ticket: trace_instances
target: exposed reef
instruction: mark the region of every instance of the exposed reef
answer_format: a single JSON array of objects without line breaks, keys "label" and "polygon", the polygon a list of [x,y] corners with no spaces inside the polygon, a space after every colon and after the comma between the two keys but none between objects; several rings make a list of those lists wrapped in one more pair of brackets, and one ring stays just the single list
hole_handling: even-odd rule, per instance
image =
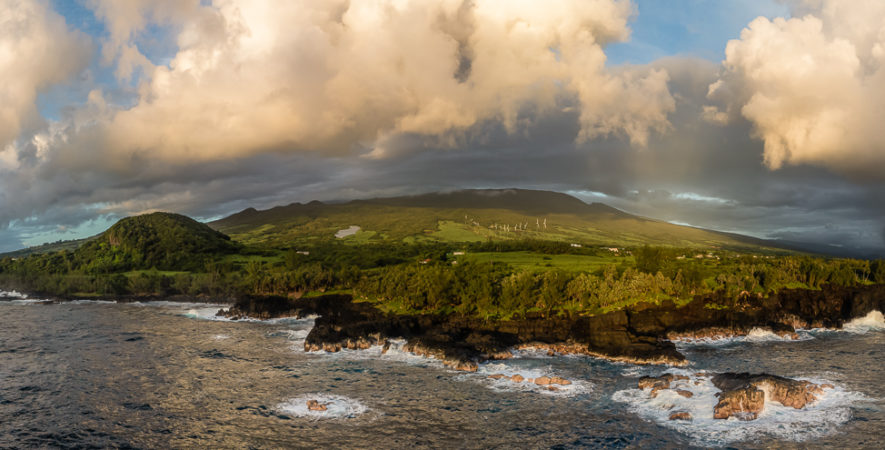
[{"label": "exposed reef", "polygon": [[[769,297],[747,296],[734,300],[717,295],[697,298],[681,308],[668,301],[660,305],[640,304],[624,310],[588,317],[543,317],[539,315],[508,321],[490,321],[455,315],[397,315],[381,312],[370,303],[359,302],[346,295],[333,295],[295,300],[282,297],[248,297],[239,300],[229,309],[218,313],[232,319],[319,316],[305,341],[304,350],[335,352],[344,349],[364,349],[374,346],[388,346],[388,339],[401,338],[407,340],[406,351],[435,358],[458,370],[475,371],[479,362],[510,357],[512,349],[530,347],[545,349],[550,353],[575,353],[639,363],[685,364],[685,358],[670,340],[674,338],[745,335],[755,328],[763,328],[782,335],[792,336],[797,328],[825,327],[840,328],[846,322],[875,310],[885,311],[885,284],[848,288],[827,286],[820,290],[784,290]],[[749,391],[746,398],[756,398]]]}]

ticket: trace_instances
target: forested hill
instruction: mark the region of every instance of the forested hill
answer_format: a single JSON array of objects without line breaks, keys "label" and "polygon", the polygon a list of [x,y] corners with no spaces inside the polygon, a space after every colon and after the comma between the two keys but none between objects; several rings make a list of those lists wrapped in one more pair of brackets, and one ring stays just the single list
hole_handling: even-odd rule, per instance
[{"label": "forested hill", "polygon": [[240,245],[231,241],[229,237],[191,218],[178,214],[158,212],[122,219],[95,239],[87,242],[75,251],[75,258],[92,265],[107,266],[107,271],[122,270],[133,268],[152,268],[178,270],[202,267],[205,258],[214,257],[220,254],[234,253],[240,249]]}]

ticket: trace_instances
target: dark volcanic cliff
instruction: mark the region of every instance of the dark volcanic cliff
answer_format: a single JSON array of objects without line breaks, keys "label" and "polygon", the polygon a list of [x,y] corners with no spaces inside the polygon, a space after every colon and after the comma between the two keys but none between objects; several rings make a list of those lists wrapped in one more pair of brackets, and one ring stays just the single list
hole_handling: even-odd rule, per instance
[{"label": "dark volcanic cliff", "polygon": [[848,288],[828,286],[821,290],[785,290],[766,298],[748,296],[735,300],[712,297],[699,297],[681,308],[668,301],[661,305],[641,304],[625,310],[589,317],[563,318],[528,317],[520,320],[488,321],[458,316],[416,315],[394,315],[383,313],[367,303],[353,302],[350,296],[336,295],[297,300],[278,297],[242,299],[223,314],[233,318],[246,317],[266,318],[316,314],[320,316],[305,342],[305,350],[337,351],[343,348],[359,349],[386,344],[390,338],[407,339],[405,350],[439,359],[460,370],[475,370],[478,361],[508,357],[510,349],[521,346],[546,348],[554,352],[579,353],[638,362],[681,364],[684,359],[669,338],[711,335],[742,335],[759,326],[783,333],[792,333],[796,327],[841,327],[846,321],[863,316],[874,310],[885,311],[885,284]]}]

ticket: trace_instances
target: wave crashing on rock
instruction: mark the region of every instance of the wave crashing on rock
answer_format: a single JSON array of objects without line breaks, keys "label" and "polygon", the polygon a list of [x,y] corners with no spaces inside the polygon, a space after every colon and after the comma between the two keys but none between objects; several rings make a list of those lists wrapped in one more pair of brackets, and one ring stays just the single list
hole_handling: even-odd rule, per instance
[{"label": "wave crashing on rock", "polygon": [[[636,388],[617,391],[612,396],[613,400],[627,404],[628,410],[643,418],[688,435],[697,446],[720,446],[736,442],[756,440],[766,435],[785,440],[801,442],[833,434],[851,418],[851,405],[868,399],[861,394],[851,392],[822,380],[784,380],[804,386],[818,386],[807,391],[814,394],[814,399],[802,396],[806,402],[802,405],[783,399],[789,406],[781,404],[775,399],[777,386],[771,386],[769,378],[749,379],[756,376],[745,374],[723,374],[719,380],[712,373],[694,373],[684,370],[673,370],[659,377],[643,377]],[[716,418],[717,405],[720,417],[725,415],[728,400],[739,400],[749,403],[753,399],[760,400],[758,412],[749,411],[751,404],[745,404],[726,419]],[[754,398],[745,398],[738,393],[742,389],[751,390]],[[723,384],[725,378],[736,380],[729,385]],[[716,384],[727,389],[725,393]]]},{"label": "wave crashing on rock", "polygon": [[276,409],[280,412],[289,416],[309,418],[316,420],[325,419],[345,419],[354,418],[365,413],[369,408],[358,400],[343,396],[330,394],[317,393],[302,395],[291,399],[278,405]]},{"label": "wave crashing on rock", "polygon": [[875,310],[870,312],[864,317],[857,318],[846,323],[843,327],[844,331],[859,333],[863,334],[872,331],[880,331],[885,330],[885,315],[879,311]]}]

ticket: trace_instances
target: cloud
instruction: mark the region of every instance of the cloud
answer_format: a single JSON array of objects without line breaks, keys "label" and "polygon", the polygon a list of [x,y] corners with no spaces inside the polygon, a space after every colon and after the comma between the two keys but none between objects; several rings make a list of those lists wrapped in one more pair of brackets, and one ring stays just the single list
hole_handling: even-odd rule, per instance
[{"label": "cloud", "polygon": [[741,34],[741,38],[728,43],[721,77],[709,86],[709,98],[722,108],[709,107],[704,111],[708,120],[722,122],[726,116],[742,116],[752,124],[755,135],[764,142],[764,163],[773,170],[789,164],[811,164],[826,167],[847,174],[882,180],[885,174],[885,131],[880,124],[885,108],[885,3],[874,0],[847,2],[832,0],[793,2],[794,19],[757,17]]},{"label": "cloud", "polygon": [[[651,132],[664,132],[670,127],[666,115],[674,110],[666,71],[637,67],[612,70],[605,67],[604,45],[629,38],[628,21],[634,11],[628,0],[563,1],[544,5],[531,1],[443,0],[435,2],[260,1],[190,2],[121,2],[96,0],[91,3],[111,34],[102,45],[107,60],[116,59],[118,76],[127,80],[139,69],[146,73],[136,105],[118,109],[95,126],[105,160],[124,165],[142,156],[180,162],[233,158],[271,151],[317,151],[336,154],[370,150],[375,158],[390,155],[390,148],[401,136],[419,136],[432,147],[454,147],[464,142],[464,135],[491,122],[502,124],[509,133],[521,133],[532,118],[567,107],[579,110],[580,131],[573,138],[580,142],[610,135],[624,136],[637,146],[645,146]],[[167,65],[152,65],[133,42],[153,22],[168,25],[177,32],[178,52]]]},{"label": "cloud", "polygon": [[[58,224],[74,229],[85,221],[161,209],[209,219],[251,206],[264,208],[296,201],[353,199],[472,187],[512,187],[601,192],[594,199],[646,216],[765,236],[782,229],[824,240],[848,240],[859,245],[876,239],[885,215],[885,187],[876,181],[860,183],[798,160],[783,160],[777,172],[762,165],[768,138],[809,90],[809,118],[830,105],[855,107],[858,99],[830,98],[832,86],[863,75],[864,90],[872,86],[874,40],[859,26],[834,26],[866,18],[837,21],[827,18],[821,5],[804,5],[820,23],[820,50],[812,53],[813,72],[832,73],[827,83],[794,83],[789,69],[758,82],[753,66],[774,73],[763,61],[779,55],[760,48],[758,59],[741,43],[758,43],[757,29],[769,31],[773,40],[798,31],[776,20],[750,26],[723,65],[696,58],[668,57],[643,66],[611,66],[606,56],[607,45],[629,39],[628,23],[636,11],[628,1],[603,0],[550,2],[441,0],[436,2],[378,1],[85,1],[105,27],[91,42],[65,28],[63,21],[42,3],[27,3],[33,23],[54,23],[57,46],[77,36],[79,50],[102,49],[93,65],[110,64],[73,83],[88,99],[62,109],[58,120],[42,120],[29,99],[31,120],[0,145],[0,222],[1,248],[55,234]],[[839,40],[853,43],[858,64],[855,72],[839,71],[839,53],[827,46]],[[771,109],[757,107],[751,120],[742,111],[759,92],[775,99]],[[82,61],[38,84],[65,83],[86,63]],[[87,60],[92,56],[72,51],[45,54]],[[113,73],[111,84],[92,84],[102,70]],[[854,169],[829,162],[812,163],[849,172]],[[149,42],[158,41],[164,55],[151,54]],[[15,63],[38,63],[14,52]],[[862,151],[844,146],[848,155],[861,159]],[[858,120],[853,131],[872,132]],[[767,92],[765,82],[784,87]],[[838,230],[814,225],[836,223]]]},{"label": "cloud", "polygon": [[86,37],[81,33],[69,30],[63,18],[49,9],[44,1],[0,0],[0,91],[0,171],[16,169],[19,165],[19,156],[14,141],[44,126],[45,122],[37,111],[36,102],[38,94],[52,85],[63,81],[82,70],[86,66],[91,48]]}]

